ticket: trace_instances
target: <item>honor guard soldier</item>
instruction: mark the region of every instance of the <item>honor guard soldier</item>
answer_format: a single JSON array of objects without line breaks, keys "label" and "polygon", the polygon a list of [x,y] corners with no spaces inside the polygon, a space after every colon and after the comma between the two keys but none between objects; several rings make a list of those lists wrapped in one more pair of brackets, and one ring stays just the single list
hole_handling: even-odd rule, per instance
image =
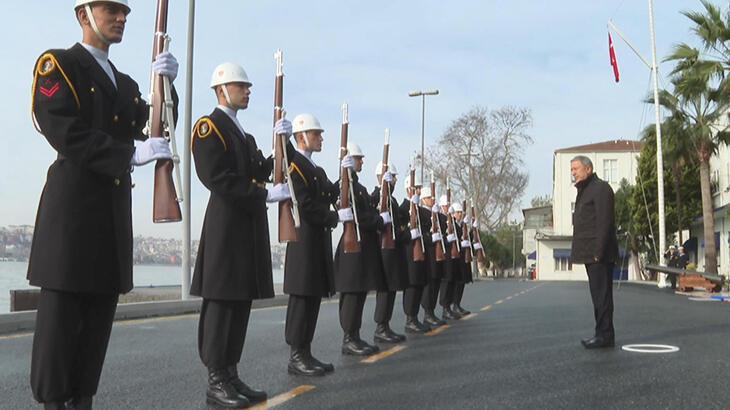
[{"label": "honor guard soldier", "polygon": [[360,334],[363,310],[368,291],[385,289],[385,281],[381,257],[379,233],[391,219],[388,213],[379,214],[378,210],[372,205],[370,196],[366,188],[358,182],[357,172],[362,170],[364,153],[357,144],[347,143],[347,154],[341,162],[341,168],[353,170],[351,183],[353,195],[352,201],[356,216],[350,208],[339,210],[340,221],[347,222],[354,220],[356,226],[360,233],[360,252],[352,253],[344,253],[344,235],[339,242],[334,261],[336,291],[340,293],[339,308],[340,323],[344,332],[342,354],[363,356],[378,352],[379,348],[362,340]]},{"label": "honor guard soldier", "polygon": [[311,345],[315,331],[322,297],[329,297],[334,294],[334,280],[331,230],[338,225],[338,214],[332,207],[336,202],[339,195],[339,187],[329,180],[323,168],[317,165],[312,158],[313,152],[321,152],[323,140],[323,129],[316,117],[310,114],[300,114],[293,120],[293,131],[296,142],[296,151],[289,157],[291,182],[298,202],[301,225],[297,230],[298,240],[287,243],[284,274],[284,292],[289,295],[286,320],[285,339],[291,350],[288,371],[291,375],[318,376],[334,371],[334,365],[327,363],[323,363],[312,356]]},{"label": "honor guard soldier", "polygon": [[[444,276],[441,282],[439,300],[443,310],[442,315],[443,320],[456,320],[461,319],[462,315],[452,310],[451,306],[454,300],[455,283],[462,281],[463,271],[465,263],[463,261],[463,248],[459,257],[455,257],[449,260],[449,266],[444,272]],[[451,247],[453,242],[458,241],[461,236],[461,225],[455,222],[457,212],[463,212],[459,203],[453,203],[450,208],[445,194],[440,198],[439,203],[444,213],[450,214],[454,221],[454,233],[447,235],[447,241],[448,247]]]},{"label": "honor guard soldier", "polygon": [[414,244],[422,237],[425,250],[432,244],[429,232],[431,223],[428,215],[419,208],[422,185],[420,178],[416,175],[413,191],[410,187],[410,175],[405,178],[406,196],[400,206],[401,212],[405,215],[410,215],[410,205],[414,204],[417,211],[420,226],[409,226],[412,240],[406,247],[406,258],[408,269],[408,284],[403,297],[403,309],[406,316],[405,333],[424,333],[430,331],[430,327],[419,320],[418,314],[424,286],[427,284],[428,274],[428,260],[414,261]]},{"label": "honor guard soldier", "polygon": [[[172,157],[168,142],[159,135],[148,139],[142,132],[148,117],[148,105],[142,99],[137,82],[119,71],[109,60],[109,46],[122,41],[129,8],[126,0],[91,1],[76,0],[74,10],[83,32],[82,42],[68,48],[45,51],[35,63],[32,96],[32,108],[34,123],[58,154],[48,171],[38,210],[28,270],[30,284],[41,288],[37,311],[30,380],[34,398],[50,409],[90,409],[98,386],[119,294],[132,290],[132,266],[131,167]],[[162,53],[153,64],[153,71],[173,80],[177,73],[177,62],[170,53]],[[134,139],[143,141],[135,147]]]},{"label": "honor guard soldier", "polygon": [[[448,252],[444,252],[445,260],[439,261],[436,260],[435,250],[436,246],[442,246],[438,242],[445,242],[441,232],[446,232],[447,222],[447,217],[440,212],[440,208],[435,202],[434,194],[429,186],[422,187],[421,194],[422,212],[432,215],[435,213],[440,227],[440,231],[435,233],[428,233],[431,237],[431,241],[433,245],[426,248],[426,258],[428,262],[428,281],[422,292],[421,304],[424,310],[424,318],[423,322],[427,325],[434,327],[445,325],[447,323],[436,316],[435,311],[441,282],[447,269],[451,269],[450,257]],[[429,221],[434,221],[430,216]]]},{"label": "honor guard soldier", "polygon": [[[473,257],[477,253],[471,238],[468,240],[462,240],[461,244],[463,252],[462,253],[463,267],[461,280],[455,283],[454,297],[452,305],[452,310],[462,316],[470,315],[468,314],[472,313],[461,306],[466,283],[473,283],[472,265],[471,262],[466,262],[466,251],[468,248],[471,252]],[[457,219],[461,222],[462,230],[462,234],[464,229],[471,230],[472,227],[476,227],[476,225],[467,214],[465,209]]]},{"label": "honor guard soldier", "polygon": [[[390,199],[389,208],[391,210],[393,231],[395,235],[394,248],[390,249],[381,249],[381,253],[387,289],[377,292],[374,319],[377,325],[374,337],[374,342],[391,343],[397,343],[406,340],[405,336],[394,332],[390,327],[390,321],[392,317],[395,301],[396,292],[405,290],[408,286],[408,266],[406,260],[406,246],[412,242],[408,225],[408,215],[402,213],[395,198],[392,194],[397,181],[397,171],[394,165],[389,164],[386,172],[382,176],[383,162],[378,162],[376,169],[376,179],[382,183],[389,184]],[[373,206],[377,207],[380,203],[381,187],[377,186],[372,195]]]},{"label": "honor guard soldier", "polygon": [[[218,105],[210,115],[199,118],[193,129],[192,148],[198,177],[210,194],[203,225],[190,294],[203,297],[198,332],[198,343],[200,358],[208,370],[207,402],[225,407],[242,407],[254,402],[264,401],[267,397],[266,392],[250,389],[238,376],[237,365],[240,359],[245,339],[252,300],[274,297],[266,202],[284,201],[290,197],[287,185],[279,184],[267,190],[265,186],[273,167],[273,157],[265,158],[258,148],[253,136],[245,131],[235,115],[248,107],[252,84],[243,68],[236,64],[224,63],[215,68],[210,85],[216,96]],[[275,129],[276,133],[291,135],[291,124],[281,119]]]}]

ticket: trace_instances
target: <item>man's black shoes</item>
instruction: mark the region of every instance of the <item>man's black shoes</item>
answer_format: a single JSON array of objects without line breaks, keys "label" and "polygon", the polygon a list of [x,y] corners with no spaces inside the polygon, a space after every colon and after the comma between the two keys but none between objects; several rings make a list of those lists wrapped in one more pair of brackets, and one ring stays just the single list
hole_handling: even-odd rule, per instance
[{"label": "man's black shoes", "polygon": [[615,346],[615,339],[612,337],[604,337],[596,336],[591,338],[581,340],[582,345],[587,349],[612,348]]}]

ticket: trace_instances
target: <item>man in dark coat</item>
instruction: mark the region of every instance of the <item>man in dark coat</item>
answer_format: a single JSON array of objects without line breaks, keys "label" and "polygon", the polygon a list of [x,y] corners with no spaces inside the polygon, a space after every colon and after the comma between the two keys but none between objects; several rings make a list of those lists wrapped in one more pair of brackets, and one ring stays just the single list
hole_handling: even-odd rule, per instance
[{"label": "man in dark coat", "polygon": [[[148,117],[148,106],[142,99],[137,82],[119,71],[108,59],[109,45],[121,42],[129,8],[125,0],[111,1],[77,1],[75,11],[83,32],[83,41],[68,49],[57,49],[44,52],[35,64],[32,97],[32,108],[35,125],[58,154],[48,171],[38,210],[28,270],[30,284],[41,288],[31,362],[31,386],[34,398],[49,408],[90,408],[99,382],[119,294],[132,290],[132,263],[131,168],[171,156],[169,145],[160,135],[148,139],[142,131]],[[158,58],[153,66],[155,72],[173,80],[177,72],[177,61],[167,52]],[[135,147],[134,139],[144,141]]]},{"label": "man in dark coat", "polygon": [[[420,210],[429,214],[432,227],[430,232],[432,245],[426,249],[428,265],[428,281],[423,290],[421,301],[421,305],[424,310],[424,324],[434,327],[442,326],[447,323],[435,315],[435,308],[438,301],[438,296],[441,282],[444,276],[445,271],[450,268],[450,256],[448,252],[444,252],[444,260],[440,261],[436,261],[436,247],[441,245],[442,249],[447,249],[444,234],[446,231],[446,216],[441,213],[439,207],[435,202],[435,193],[431,191],[431,187],[427,186],[422,188],[421,193],[421,200],[424,206]],[[436,233],[433,233],[433,213],[436,213],[436,219],[438,222]]]},{"label": "man in dark coat", "polygon": [[344,236],[340,239],[334,259],[335,287],[340,294],[339,307],[340,323],[344,333],[341,353],[351,355],[368,355],[378,352],[379,348],[362,340],[359,334],[362,322],[363,309],[368,291],[377,291],[386,289],[385,280],[380,250],[380,233],[386,223],[391,223],[388,213],[380,214],[372,204],[370,195],[365,187],[359,183],[357,173],[362,170],[364,154],[357,144],[348,143],[347,149],[348,154],[342,161],[343,172],[347,169],[351,170],[351,181],[354,198],[350,199],[356,211],[349,214],[341,211],[340,220],[345,223],[353,217],[361,237],[360,243],[361,251],[354,253],[344,253]]},{"label": "man in dark coat", "polygon": [[312,356],[311,347],[322,298],[331,296],[334,292],[334,281],[331,230],[338,224],[338,213],[332,208],[339,195],[339,187],[329,180],[324,170],[313,161],[312,154],[322,150],[323,130],[318,120],[312,114],[300,114],[293,120],[293,130],[297,146],[293,156],[289,157],[291,179],[297,201],[301,225],[297,230],[298,240],[287,243],[284,276],[284,292],[289,295],[285,331],[285,339],[291,350],[288,372],[295,375],[318,376],[334,371],[334,365],[327,363],[323,363]]},{"label": "man in dark coat", "polygon": [[614,347],[613,306],[612,287],[613,269],[618,253],[614,211],[614,194],[610,185],[597,177],[593,170],[593,165],[590,159],[584,156],[576,156],[571,162],[571,173],[574,179],[577,192],[573,217],[573,238],[571,256],[573,263],[584,263],[588,274],[590,291],[594,308],[595,326],[595,333],[593,337],[582,340],[583,347],[590,348]]},{"label": "man in dark coat", "polygon": [[[394,240],[394,248],[390,249],[381,248],[381,254],[386,282],[386,289],[377,292],[374,319],[377,325],[374,337],[375,342],[396,343],[406,340],[405,336],[394,332],[389,325],[394,309],[396,292],[405,290],[408,285],[408,269],[406,261],[406,247],[411,239],[407,216],[402,213],[395,198],[392,193],[397,181],[397,171],[394,165],[389,164],[383,176],[383,162],[379,162],[376,167],[376,178],[379,182],[387,184],[386,189],[389,194],[389,209],[392,221]],[[377,186],[371,195],[373,206],[379,207],[381,198],[381,186]],[[386,225],[385,230],[386,234],[391,234],[391,232]]]},{"label": "man in dark coat", "polygon": [[[208,369],[208,387],[205,398],[208,403],[231,407],[242,406],[267,399],[266,392],[250,389],[238,376],[237,367],[243,349],[252,300],[274,297],[266,202],[278,202],[289,198],[288,186],[280,184],[267,190],[264,184],[269,178],[273,165],[273,159],[264,157],[251,134],[246,133],[236,117],[237,111],[248,107],[251,83],[242,67],[231,63],[223,63],[214,70],[211,83],[219,104],[209,116],[204,116],[196,122],[193,132],[192,148],[198,177],[210,193],[200,240],[190,294],[203,297],[198,332],[199,357]],[[277,123],[275,133],[291,135],[291,123],[284,119]]]}]

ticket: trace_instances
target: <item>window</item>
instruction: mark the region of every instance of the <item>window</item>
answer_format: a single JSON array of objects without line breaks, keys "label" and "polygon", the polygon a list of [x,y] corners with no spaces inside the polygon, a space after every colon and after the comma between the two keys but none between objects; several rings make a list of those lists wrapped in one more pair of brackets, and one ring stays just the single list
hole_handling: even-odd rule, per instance
[{"label": "window", "polygon": [[606,182],[611,183],[618,183],[618,159],[607,159],[603,161],[603,175]]},{"label": "window", "polygon": [[555,266],[555,270],[556,272],[563,271],[572,271],[572,262],[570,258],[566,257],[554,257]]}]

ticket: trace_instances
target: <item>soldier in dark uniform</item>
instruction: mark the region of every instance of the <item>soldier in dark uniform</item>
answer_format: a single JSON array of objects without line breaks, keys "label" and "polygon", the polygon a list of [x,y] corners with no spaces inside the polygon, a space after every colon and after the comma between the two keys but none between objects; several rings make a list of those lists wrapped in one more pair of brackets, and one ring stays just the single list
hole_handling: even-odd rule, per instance
[{"label": "soldier in dark uniform", "polygon": [[[273,159],[264,157],[251,134],[245,132],[236,117],[237,111],[248,107],[251,83],[242,67],[231,63],[223,63],[214,70],[211,83],[219,104],[210,115],[198,119],[193,130],[192,150],[199,179],[210,192],[191,287],[191,294],[203,297],[198,332],[199,356],[208,369],[207,402],[227,407],[239,407],[267,399],[266,392],[251,389],[239,379],[237,369],[245,339],[252,300],[274,297],[266,203],[289,199],[287,185],[279,184],[267,190],[264,183],[269,178],[273,165]],[[275,133],[291,135],[291,125],[286,119],[278,121]]]},{"label": "soldier in dark uniform", "polygon": [[311,346],[317,322],[322,297],[329,297],[334,294],[334,281],[331,230],[338,224],[338,213],[332,208],[339,195],[339,187],[329,180],[324,170],[313,161],[312,154],[322,150],[323,130],[318,120],[310,114],[301,114],[294,118],[293,130],[297,145],[296,152],[289,157],[291,179],[297,201],[301,224],[298,230],[298,240],[287,244],[284,275],[284,292],[289,294],[285,332],[286,343],[292,348],[288,368],[290,374],[310,376],[318,376],[334,371],[334,365],[327,363],[323,363],[312,356]]},{"label": "soldier in dark uniform", "polygon": [[430,327],[419,320],[418,315],[423,289],[427,282],[428,274],[428,254],[423,261],[414,261],[413,249],[419,238],[423,238],[424,249],[428,249],[432,244],[429,232],[431,226],[430,215],[420,205],[420,195],[422,184],[417,176],[414,185],[414,192],[410,188],[410,175],[405,179],[406,195],[400,207],[402,213],[410,219],[410,204],[414,202],[420,224],[420,232],[417,226],[409,226],[412,240],[406,245],[406,259],[408,267],[408,274],[409,282],[403,296],[403,307],[406,317],[405,332],[410,333],[424,333],[430,331]]},{"label": "soldier in dark uniform", "polygon": [[[406,260],[406,247],[411,241],[410,231],[408,227],[408,215],[402,213],[395,198],[392,194],[397,181],[397,171],[394,165],[389,164],[386,173],[381,177],[383,165],[380,161],[376,167],[376,179],[382,183],[387,183],[391,194],[389,206],[391,211],[395,245],[394,249],[381,249],[382,258],[386,281],[387,289],[377,292],[374,319],[377,325],[374,337],[375,342],[396,343],[406,340],[405,336],[394,332],[390,327],[389,323],[392,317],[395,301],[396,292],[405,290],[408,285],[408,268]],[[373,206],[378,207],[381,199],[381,186],[376,186],[372,194]]]},{"label": "soldier in dark uniform", "polygon": [[[463,281],[465,263],[463,259],[464,251],[461,247],[460,257],[449,259],[449,268],[445,269],[445,273],[440,288],[439,302],[443,310],[442,314],[443,320],[456,320],[461,319],[462,315],[450,309],[454,301],[454,296],[457,282]],[[443,210],[450,213],[453,221],[454,229],[454,233],[447,235],[447,252],[451,245],[455,241],[460,241],[461,233],[461,226],[456,221],[455,215],[457,210],[461,212],[461,204],[455,203],[448,208],[445,196],[439,200]]]},{"label": "soldier in dark uniform", "polygon": [[[109,45],[121,42],[129,8],[125,0],[91,2],[76,0],[75,12],[83,32],[83,41],[68,49],[55,49],[44,52],[35,64],[32,97],[32,108],[35,125],[58,154],[48,171],[38,210],[28,269],[29,284],[42,288],[37,311],[30,380],[34,398],[50,409],[78,408],[90,410],[98,386],[119,294],[132,290],[132,263],[131,168],[171,156],[169,145],[164,138],[148,138],[141,132],[148,118],[148,106],[142,99],[137,82],[119,71],[108,59]],[[177,72],[177,61],[167,52],[153,63],[154,72],[174,78]],[[143,141],[135,146],[134,139]]]},{"label": "soldier in dark uniform", "polygon": [[[441,281],[444,275],[445,270],[450,268],[450,256],[448,252],[445,252],[446,259],[442,261],[437,261],[435,254],[435,246],[439,246],[438,241],[445,243],[441,233],[438,232],[431,235],[433,245],[426,249],[428,264],[428,282],[424,288],[421,300],[421,304],[424,310],[424,323],[430,326],[437,327],[447,323],[436,316],[435,311]],[[431,209],[423,209],[431,215],[436,212],[440,227],[440,232],[446,232],[446,216],[439,212],[440,208],[435,203],[434,195],[429,186],[422,188],[421,195],[421,200],[425,208]],[[433,221],[432,216],[428,220]]]},{"label": "soldier in dark uniform", "polygon": [[[372,205],[370,195],[365,187],[359,183],[357,174],[362,168],[364,154],[357,144],[348,143],[347,149],[348,154],[342,161],[341,168],[353,170],[351,182],[354,194],[352,202],[356,209],[356,221],[361,237],[360,246],[362,251],[355,253],[345,253],[342,237],[338,245],[334,261],[335,279],[335,287],[340,294],[339,309],[340,323],[344,332],[342,353],[353,355],[369,355],[379,351],[378,347],[367,343],[361,339],[359,333],[362,321],[363,310],[368,290],[385,290],[386,286],[381,258],[379,234],[385,224],[391,222],[388,213],[379,214],[377,209]],[[355,216],[345,210],[340,210],[340,221],[345,222]]]},{"label": "soldier in dark uniform", "polygon": [[[463,308],[461,304],[466,283],[472,283],[472,267],[471,262],[466,263],[466,255],[467,251],[471,252],[473,259],[475,255],[471,240],[461,239],[461,255],[460,259],[462,276],[458,280],[454,282],[454,292],[451,310],[463,317],[471,313],[471,312]],[[466,216],[464,211],[456,211],[454,217],[462,236],[465,229],[471,229],[471,224],[470,218]],[[463,236],[458,237],[463,239]],[[460,204],[455,204],[460,206]]]}]

